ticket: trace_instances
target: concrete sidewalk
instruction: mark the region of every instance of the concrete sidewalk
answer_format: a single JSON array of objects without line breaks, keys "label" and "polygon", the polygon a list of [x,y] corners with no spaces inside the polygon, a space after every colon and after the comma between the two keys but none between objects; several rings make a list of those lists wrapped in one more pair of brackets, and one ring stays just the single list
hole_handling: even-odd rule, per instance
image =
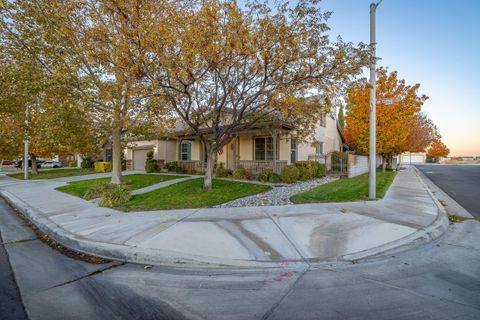
[{"label": "concrete sidewalk", "polygon": [[285,262],[312,263],[323,261],[359,259],[437,238],[447,229],[448,222],[445,212],[424,185],[414,170],[399,172],[384,199],[379,201],[238,208],[213,208],[125,213],[106,208],[101,208],[87,201],[54,190],[57,186],[65,185],[65,181],[51,180],[26,182],[0,176],[0,194],[32,220],[40,229],[65,246],[71,249],[111,259],[140,263],[163,264],[187,263],[244,266],[270,266]]}]

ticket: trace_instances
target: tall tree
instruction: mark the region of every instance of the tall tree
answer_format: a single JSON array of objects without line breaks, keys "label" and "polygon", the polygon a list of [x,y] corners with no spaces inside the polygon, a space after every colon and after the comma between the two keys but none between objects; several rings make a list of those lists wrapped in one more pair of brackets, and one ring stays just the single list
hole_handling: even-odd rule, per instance
[{"label": "tall tree", "polygon": [[337,117],[339,126],[343,129],[345,126],[344,112],[344,108],[343,104],[339,106],[338,115]]},{"label": "tall tree", "polygon": [[29,154],[32,161],[32,172],[37,174],[36,160],[37,156],[50,157],[56,154],[74,153],[79,152],[85,153],[94,152],[97,147],[97,138],[90,122],[85,113],[78,105],[73,105],[68,98],[68,88],[57,83],[43,73],[36,60],[27,55],[17,55],[15,50],[3,46],[1,62],[3,72],[0,76],[1,89],[0,94],[0,117],[1,121],[0,132],[1,143],[0,152],[1,157],[15,158],[23,153],[23,142],[26,138],[29,142]]},{"label": "tall tree", "polygon": [[414,121],[404,145],[403,150],[413,152],[425,152],[428,146],[432,144],[435,141],[439,140],[441,137],[437,130],[437,128],[433,121],[427,117],[423,112],[417,115]]},{"label": "tall tree", "polygon": [[[169,108],[183,123],[187,129],[200,138],[206,149],[207,162],[204,189],[212,188],[212,175],[217,152],[239,132],[262,124],[266,125],[272,120],[284,120],[295,124],[298,135],[307,134],[317,121],[319,116],[328,107],[328,96],[334,91],[330,88],[339,88],[360,71],[367,61],[368,52],[363,45],[355,46],[341,41],[331,42],[326,33],[328,29],[326,22],[331,13],[321,11],[316,0],[301,0],[294,6],[285,1],[276,2],[273,8],[262,1],[249,1],[243,10],[234,0],[196,1],[171,18],[169,30],[174,41],[164,42],[161,50],[156,51],[156,70],[148,75],[156,94],[164,98]],[[313,95],[323,96],[318,100],[304,98]]]},{"label": "tall tree", "polygon": [[449,155],[450,151],[448,147],[440,140],[435,140],[430,146],[427,151],[427,156],[432,157],[436,163],[440,157],[446,157]]},{"label": "tall tree", "polygon": [[147,127],[153,124],[156,116],[162,115],[161,109],[163,105],[158,103],[158,98],[150,98],[149,88],[145,86],[145,70],[154,55],[143,48],[147,45],[161,45],[162,35],[170,31],[161,26],[165,18],[167,1],[157,0],[126,0],[122,1],[106,0],[17,0],[3,4],[1,20],[2,27],[11,45],[26,54],[35,57],[45,73],[69,87],[73,96],[80,98],[83,105],[101,129],[108,130],[113,146],[113,158],[112,183],[117,184],[121,183],[121,157],[122,139],[129,131]]},{"label": "tall tree", "polygon": [[[377,92],[377,99],[381,103],[377,103],[376,146],[378,154],[382,155],[383,162],[385,168],[385,160],[390,157],[399,154],[405,150],[406,143],[411,131],[415,124],[424,101],[428,99],[428,96],[418,94],[419,84],[411,85],[407,85],[405,80],[398,79],[398,75],[396,71],[390,73],[384,68],[378,68]],[[369,147],[370,89],[364,78],[362,81],[349,88],[346,100],[347,104],[346,125],[346,135],[347,143],[354,145],[357,151],[368,155]],[[387,105],[386,99],[391,99]]]}]

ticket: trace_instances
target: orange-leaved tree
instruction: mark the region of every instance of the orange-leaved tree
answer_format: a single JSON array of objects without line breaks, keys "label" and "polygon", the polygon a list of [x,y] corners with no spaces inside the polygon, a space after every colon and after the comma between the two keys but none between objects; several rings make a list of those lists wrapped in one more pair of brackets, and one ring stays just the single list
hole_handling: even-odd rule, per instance
[{"label": "orange-leaved tree", "polygon": [[440,157],[447,157],[450,152],[449,148],[440,140],[435,140],[430,146],[427,151],[427,156],[434,159],[436,163]]},{"label": "orange-leaved tree", "polygon": [[404,151],[417,152],[425,152],[427,147],[435,141],[439,140],[441,137],[437,130],[437,128],[433,121],[427,117],[423,112],[417,115],[415,120],[403,147]]},{"label": "orange-leaved tree", "polygon": [[[376,121],[376,143],[377,153],[382,156],[383,166],[385,169],[386,159],[405,151],[405,145],[413,127],[418,118],[422,105],[428,98],[427,96],[418,94],[419,84],[411,85],[407,85],[405,80],[399,79],[396,71],[390,73],[384,68],[379,68],[378,71],[377,89],[376,93],[377,97]],[[345,136],[349,144],[353,145],[358,152],[368,154],[369,150],[370,88],[365,78],[348,88],[346,100],[347,106],[346,105],[347,112],[345,117],[346,125],[346,132]],[[390,100],[388,104],[384,103],[388,99]]]}]

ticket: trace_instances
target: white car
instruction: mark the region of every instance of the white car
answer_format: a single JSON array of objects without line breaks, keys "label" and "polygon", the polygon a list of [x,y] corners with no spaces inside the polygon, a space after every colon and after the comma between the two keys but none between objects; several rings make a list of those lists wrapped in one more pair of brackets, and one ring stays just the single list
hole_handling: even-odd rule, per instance
[{"label": "white car", "polygon": [[59,168],[63,166],[61,162],[55,161],[46,161],[41,164],[41,168]]}]

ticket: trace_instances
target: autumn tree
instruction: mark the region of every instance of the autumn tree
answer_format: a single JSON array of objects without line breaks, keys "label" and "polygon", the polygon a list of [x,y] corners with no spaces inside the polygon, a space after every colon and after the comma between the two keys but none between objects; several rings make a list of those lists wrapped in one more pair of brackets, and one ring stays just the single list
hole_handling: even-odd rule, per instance
[{"label": "autumn tree", "polygon": [[438,131],[436,126],[431,119],[430,119],[423,113],[419,113],[416,117],[413,123],[408,136],[403,147],[403,151],[416,152],[425,152],[428,146],[429,146],[435,141],[439,140],[441,137]]},{"label": "autumn tree", "polygon": [[[169,108],[191,133],[197,135],[205,147],[207,159],[204,189],[212,188],[212,175],[217,152],[241,131],[260,125],[268,126],[270,120],[283,120],[294,124],[298,135],[307,135],[328,106],[328,98],[334,88],[338,88],[361,71],[361,67],[366,64],[367,52],[362,45],[357,47],[341,41],[331,42],[326,33],[328,29],[326,22],[331,13],[321,11],[316,0],[301,0],[295,6],[279,0],[272,8],[262,1],[250,1],[243,9],[234,1],[209,0],[195,1],[170,20],[170,31],[175,41],[165,42],[161,50],[156,51],[155,71],[148,75],[156,94],[164,98]],[[305,98],[309,96],[319,96],[318,100]]]},{"label": "autumn tree", "polygon": [[[411,85],[407,85],[405,80],[399,79],[396,71],[389,73],[384,67],[377,70],[378,75],[376,95],[377,95],[377,101],[376,146],[378,154],[382,155],[383,165],[385,169],[386,159],[401,153],[405,150],[409,136],[418,119],[421,108],[428,96],[418,94],[419,84]],[[346,105],[347,112],[345,117],[346,123],[346,135],[347,143],[354,145],[355,149],[361,153],[368,154],[369,148],[370,89],[365,78],[348,89],[346,100],[347,106]]]},{"label": "autumn tree", "polygon": [[0,93],[0,136],[1,142],[0,157],[16,158],[23,153],[23,143],[26,138],[29,142],[29,154],[32,161],[32,172],[37,174],[36,157],[51,157],[57,154],[75,153],[79,152],[84,153],[94,152],[97,148],[97,138],[90,122],[85,113],[78,105],[72,104],[68,97],[67,88],[48,77],[43,73],[36,60],[27,55],[15,55],[16,51],[4,46],[4,41],[0,44],[3,50],[0,59],[3,72],[0,76],[0,82],[2,89]]},{"label": "autumn tree", "polygon": [[435,140],[430,146],[427,151],[427,156],[434,159],[435,162],[438,162],[438,158],[442,157],[446,157],[449,155],[450,151],[444,143],[440,140]]},{"label": "autumn tree", "polygon": [[155,54],[144,49],[145,46],[161,46],[163,34],[170,32],[161,25],[167,13],[165,1],[151,0],[147,1],[135,0],[116,1],[112,0],[88,0],[84,1],[68,0],[18,0],[9,2],[2,2],[1,23],[9,44],[24,54],[34,57],[47,75],[57,80],[70,89],[70,93],[92,118],[98,128],[108,131],[113,145],[113,158],[112,183],[117,184],[121,183],[121,156],[122,140],[131,130],[152,127],[163,114],[161,110],[163,104],[159,102],[159,98],[152,95],[145,82],[145,69],[150,63]]}]

